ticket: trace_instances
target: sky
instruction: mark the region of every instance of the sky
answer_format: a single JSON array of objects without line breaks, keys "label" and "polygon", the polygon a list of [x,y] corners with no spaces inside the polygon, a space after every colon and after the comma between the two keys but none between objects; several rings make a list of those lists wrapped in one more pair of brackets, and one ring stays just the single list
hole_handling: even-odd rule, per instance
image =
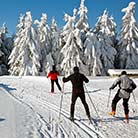
[{"label": "sky", "polygon": [[[76,8],[78,9],[80,5],[81,0],[0,0],[1,4],[0,5],[0,25],[1,27],[3,23],[6,23],[8,30],[9,34],[16,33],[16,26],[17,26],[20,15],[20,14],[24,14],[28,11],[31,11],[33,19],[33,20],[37,19],[40,20],[41,16],[42,13],[46,13],[48,16],[48,24],[51,25],[51,20],[53,16],[56,20],[58,26],[61,27],[64,25],[65,25],[65,21],[63,20],[64,16],[64,13],[69,13],[67,14],[72,15],[73,13],[73,9]],[[109,15],[113,16],[116,23],[117,23],[118,27],[119,30],[121,26],[121,20],[124,14],[124,13],[121,12],[121,9],[127,7],[128,5],[132,0],[85,0],[85,6],[87,7],[88,11],[88,20],[91,27],[93,28],[96,23],[98,18],[103,12],[106,8],[109,12]],[[135,15],[137,22],[138,20],[138,2],[137,0],[133,0],[135,2],[136,2]]]}]

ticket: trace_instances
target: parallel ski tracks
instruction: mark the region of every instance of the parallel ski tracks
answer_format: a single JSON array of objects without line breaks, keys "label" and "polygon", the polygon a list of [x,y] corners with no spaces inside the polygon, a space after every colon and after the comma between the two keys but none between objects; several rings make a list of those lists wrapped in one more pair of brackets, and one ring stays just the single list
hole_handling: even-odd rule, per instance
[{"label": "parallel ski tracks", "polygon": [[[58,106],[54,104],[50,103],[44,99],[42,98],[38,98],[34,97],[36,96],[32,97],[31,101],[32,99],[32,103],[27,103],[23,100],[20,100],[22,99],[16,97],[15,95],[14,98],[15,98],[21,102],[27,105],[33,110],[34,110],[33,104],[34,100],[38,102],[36,103],[40,103],[38,105],[44,108],[49,108],[55,112],[58,113],[60,112],[61,114],[64,118],[66,120],[70,121],[71,124],[74,124],[86,134],[91,138],[96,138],[94,137],[100,138],[104,138],[103,134],[99,131],[95,130],[94,126],[93,128],[89,126],[86,122],[79,121],[79,119],[75,120],[73,121],[75,122],[71,122],[69,119],[69,113],[66,111],[62,109],[61,111]],[[41,131],[39,130],[41,134],[42,135],[46,137],[49,136],[47,137],[52,138],[51,134],[48,132],[46,130],[44,125],[42,125],[41,130]],[[46,124],[46,127],[48,123],[46,122],[39,112],[36,112],[38,116],[41,121],[42,124]],[[62,125],[60,125],[60,128],[64,131],[66,136],[68,136],[68,134]],[[73,131],[71,132],[75,135],[77,135],[75,131]]]},{"label": "parallel ski tracks", "polygon": [[[94,126],[93,128],[91,127],[86,123],[81,121],[80,123],[79,118],[78,120],[74,120],[74,122],[71,122],[74,124],[86,133],[88,136],[94,138],[92,137],[103,138],[104,137],[101,133],[100,131],[95,130]],[[54,104],[47,102],[45,99],[41,98],[42,99],[38,101],[42,103],[42,106],[47,107],[55,111],[55,112],[59,112],[57,113],[61,112],[62,117],[63,115],[65,119],[69,120],[69,113],[62,109],[60,112],[60,110],[58,106]]]}]

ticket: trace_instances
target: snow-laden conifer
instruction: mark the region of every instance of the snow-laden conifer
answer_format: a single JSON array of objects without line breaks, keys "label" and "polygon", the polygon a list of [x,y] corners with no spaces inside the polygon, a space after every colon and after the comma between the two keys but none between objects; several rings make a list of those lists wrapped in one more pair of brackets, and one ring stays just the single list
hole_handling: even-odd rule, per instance
[{"label": "snow-laden conifer", "polygon": [[94,32],[97,36],[101,46],[100,46],[98,50],[100,50],[100,54],[102,54],[98,57],[101,59],[99,59],[102,64],[103,69],[102,67],[101,75],[107,75],[107,73],[108,69],[113,68],[114,68],[114,65],[116,53],[116,49],[114,48],[116,40],[116,23],[114,21],[113,17],[109,17],[108,14],[107,10],[105,10],[102,16],[100,16],[97,23],[95,29],[94,27]]},{"label": "snow-laden conifer", "polygon": [[64,46],[63,44],[61,51],[59,52],[61,53],[60,57],[61,57],[60,59],[61,63],[60,65],[62,70],[65,75],[66,73],[66,75],[71,73],[72,71],[71,69],[75,66],[76,66],[80,67],[81,71],[85,71],[85,67],[83,63],[83,47],[80,34],[80,31],[77,27],[76,29],[74,24],[76,20],[76,15],[77,11],[78,10],[74,9],[74,13],[73,16],[68,16],[70,15],[66,14],[64,16],[65,21],[67,22],[65,26],[63,27],[62,38],[64,42]]},{"label": "snow-laden conifer", "polygon": [[52,54],[51,52],[54,62],[54,64],[57,65],[58,63],[57,57],[58,57],[60,50],[60,46],[59,42],[60,36],[60,30],[58,30],[56,22],[54,18],[52,18],[52,25],[51,26],[52,36],[51,41],[52,39],[51,43],[52,41]]},{"label": "snow-laden conifer", "polygon": [[96,35],[92,32],[88,31],[86,35],[86,39],[84,45],[86,47],[85,50],[85,62],[87,66],[88,74],[86,75],[94,76],[101,75],[103,68],[103,66],[101,62],[100,57],[102,54],[100,48],[101,48],[101,44],[100,44]]},{"label": "snow-laden conifer", "polygon": [[40,49],[41,57],[40,55],[41,71],[44,76],[45,74],[47,71],[46,71],[49,64],[48,62],[49,62],[47,58],[46,57],[51,54],[52,47],[51,40],[51,31],[49,26],[47,22],[47,14],[43,13],[40,21],[36,20],[33,22],[37,25],[37,29],[38,35],[37,33],[39,40]]},{"label": "snow-laden conifer", "polygon": [[[17,45],[18,49],[18,55],[16,59],[16,65],[12,68],[11,69],[11,74],[14,75],[38,75],[39,73],[40,66],[39,57],[40,52],[39,51],[37,35],[35,30],[32,25],[32,19],[31,12],[26,12],[26,16],[24,20],[23,26],[24,26],[20,33],[18,34],[17,32],[17,37],[14,42],[14,46],[16,47]],[[14,59],[13,56],[16,55],[15,50],[15,48],[14,48],[12,53],[11,54],[9,64],[13,63],[12,59],[13,60]]]},{"label": "snow-laden conifer", "polygon": [[[86,34],[90,28],[89,26],[87,14],[88,12],[87,7],[84,5],[85,1],[86,0],[81,0],[80,6],[77,14],[79,15],[79,19],[77,19],[75,26],[77,28],[81,31],[81,39],[83,43],[84,43],[84,42],[86,38]],[[85,47],[84,48],[85,50]]]},{"label": "snow-laden conifer", "polygon": [[138,37],[138,27],[136,25],[136,21],[134,16],[135,8],[135,2],[130,2],[128,6],[128,7],[122,9],[122,13],[123,11],[125,14],[122,18],[122,28],[120,34],[120,39],[118,45],[118,52],[119,50],[118,58],[119,56],[118,60],[120,61],[120,65],[119,67],[123,69],[133,69],[138,68]]},{"label": "snow-laden conifer", "polygon": [[22,32],[24,28],[24,15],[21,14],[20,16],[18,25],[16,26],[17,28],[17,32],[15,37],[14,44],[13,43],[14,47],[9,57],[9,63],[7,63],[11,66],[10,67],[9,71],[11,75],[19,75],[20,68],[19,63],[19,61],[17,59],[19,55],[20,44],[21,40],[19,40],[23,38],[21,37],[24,37],[22,33]]},{"label": "snow-laden conifer", "polygon": [[8,32],[7,29],[6,24],[4,23],[1,28],[0,33],[0,48],[3,53],[5,56],[5,61],[4,61],[7,65],[8,60],[8,57],[10,53],[10,48],[6,45],[4,44],[7,42],[5,42],[7,38],[7,36],[6,36]]},{"label": "snow-laden conifer", "polygon": [[85,30],[86,32],[89,28],[88,20],[87,13],[88,12],[87,8],[84,4],[85,0],[81,0],[81,2],[78,13],[79,17],[79,20],[76,22],[75,27],[84,32]]},{"label": "snow-laden conifer", "polygon": [[0,75],[4,75],[8,74],[8,58],[10,54],[12,45],[12,39],[11,38],[6,36],[8,32],[7,29],[5,22],[1,28],[0,33]]}]

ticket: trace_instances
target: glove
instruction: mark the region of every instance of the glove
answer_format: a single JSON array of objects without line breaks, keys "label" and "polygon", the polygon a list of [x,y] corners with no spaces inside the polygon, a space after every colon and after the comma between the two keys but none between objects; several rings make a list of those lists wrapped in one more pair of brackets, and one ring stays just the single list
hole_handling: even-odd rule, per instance
[{"label": "glove", "polygon": [[64,83],[65,81],[65,77],[64,76],[62,80],[63,80]]}]

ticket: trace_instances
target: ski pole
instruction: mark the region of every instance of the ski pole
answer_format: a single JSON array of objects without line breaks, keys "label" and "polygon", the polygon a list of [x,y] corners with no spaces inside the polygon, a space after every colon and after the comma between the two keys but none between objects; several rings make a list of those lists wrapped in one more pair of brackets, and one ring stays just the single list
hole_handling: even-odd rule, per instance
[{"label": "ski pole", "polygon": [[50,87],[51,85],[51,81],[50,83],[49,77],[46,77],[48,81],[49,85]]},{"label": "ski pole", "polygon": [[107,107],[109,107],[109,103],[111,94],[111,90],[109,90],[109,94],[107,103]]},{"label": "ski pole", "polygon": [[[132,91],[133,98],[135,103],[137,103],[136,100],[134,93]],[[132,109],[133,113],[136,113],[138,111],[136,109]]]},{"label": "ski pole", "polygon": [[136,102],[137,104],[136,99],[134,93],[132,93],[135,104]]},{"label": "ski pole", "polygon": [[92,105],[99,119],[100,117],[96,108],[91,97],[90,98],[90,94],[89,94],[85,85],[84,83],[85,88],[89,98]]},{"label": "ski pole", "polygon": [[59,116],[59,120],[60,122],[61,114],[62,107],[63,99],[64,87],[64,82],[63,85],[62,87],[63,87],[61,95],[60,104],[60,106]]}]

